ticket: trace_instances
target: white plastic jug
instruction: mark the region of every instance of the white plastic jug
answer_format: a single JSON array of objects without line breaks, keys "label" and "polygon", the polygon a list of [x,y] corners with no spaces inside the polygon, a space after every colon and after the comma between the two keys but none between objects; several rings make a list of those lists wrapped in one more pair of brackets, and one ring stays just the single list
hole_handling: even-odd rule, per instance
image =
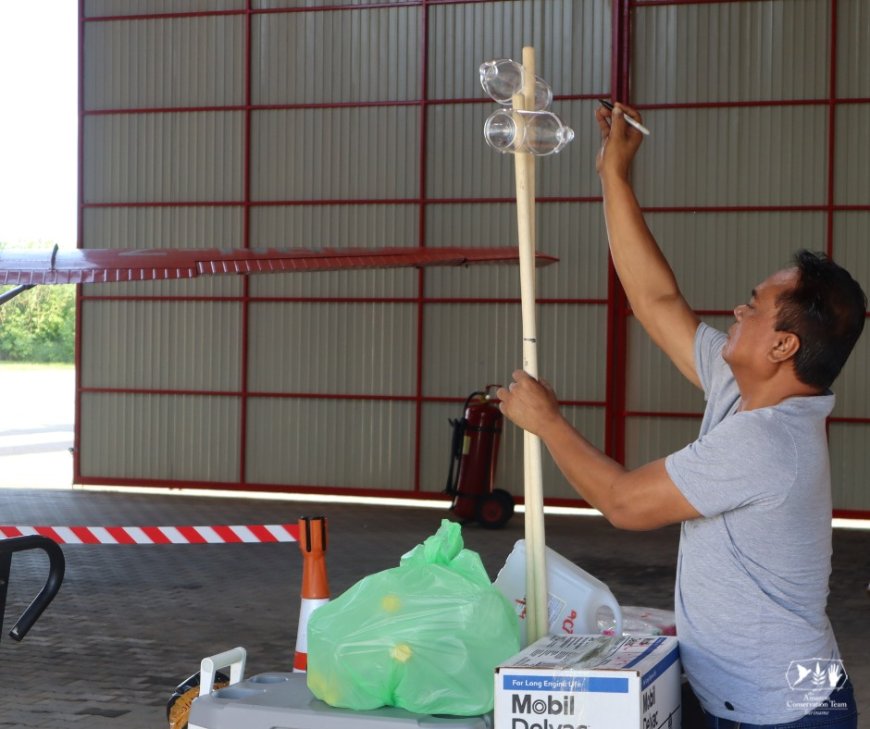
[{"label": "white plastic jug", "polygon": [[[608,587],[602,582],[551,549],[546,547],[546,555],[548,587],[548,624],[550,634],[622,634],[622,613],[618,603]],[[526,578],[525,572],[526,556],[525,540],[518,540],[496,579],[494,584],[517,609],[521,633],[521,645],[527,645],[526,638],[525,604]]]}]

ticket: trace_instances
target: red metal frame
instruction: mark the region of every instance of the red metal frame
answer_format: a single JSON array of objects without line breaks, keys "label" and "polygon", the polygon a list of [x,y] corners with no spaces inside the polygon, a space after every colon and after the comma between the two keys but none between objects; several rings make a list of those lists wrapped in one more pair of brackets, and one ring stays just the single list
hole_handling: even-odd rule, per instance
[{"label": "red metal frame", "polygon": [[[251,87],[252,65],[252,0],[247,0],[245,14],[245,47],[244,52],[245,74],[245,100],[243,170],[243,248],[250,248],[251,172],[251,112],[252,91]],[[246,483],[247,477],[248,407],[249,397],[248,393],[250,309],[250,277],[245,277],[243,281],[240,344],[240,381],[239,470],[239,483]]]},{"label": "red metal frame", "polygon": [[838,11],[837,0],[830,0],[831,15],[830,20],[830,41],[831,53],[829,58],[828,141],[827,190],[826,251],[829,256],[834,256],[834,209],[835,163],[835,146],[836,136],[835,131],[836,109],[837,71],[837,29]]},{"label": "red metal frame", "polygon": [[[77,106],[78,118],[77,141],[78,145],[77,156],[77,248],[83,248],[84,235],[83,231],[84,223],[83,216],[84,164],[83,160],[84,148],[84,34],[85,25],[82,21],[84,14],[85,0],[79,0],[78,5],[79,24],[78,31],[78,95]],[[74,405],[74,446],[72,450],[73,472],[73,483],[80,483],[81,472],[79,446],[81,439],[81,403],[82,369],[81,334],[82,328],[82,285],[76,285],[76,310],[74,352],[75,368],[75,383],[76,391]]]},{"label": "red metal frame", "polygon": [[[418,173],[418,247],[426,248],[426,205],[428,108],[427,104],[428,92],[429,3],[424,1],[421,12],[423,16],[420,26],[420,90],[419,111],[420,117]],[[422,464],[422,423],[424,368],[423,363],[424,356],[425,297],[425,275],[421,269],[417,274],[415,391],[413,492],[417,494],[422,492],[421,478]]]},{"label": "red metal frame", "polygon": [[[625,463],[625,437],[627,370],[627,319],[628,307],[627,300],[611,259],[608,259],[608,300],[606,369],[607,373],[605,417],[605,451],[619,462]],[[611,94],[612,98],[626,101],[630,99],[629,81],[631,0],[613,0],[612,9]]]},{"label": "red metal frame", "polygon": [[[426,161],[429,108],[436,105],[490,103],[482,98],[429,99],[428,76],[429,17],[432,6],[486,4],[495,0],[411,0],[340,5],[255,9],[249,0],[243,10],[174,12],[118,16],[84,17],[84,0],[79,0],[79,151],[78,236],[80,248],[84,243],[83,211],[94,208],[241,206],[243,213],[243,247],[250,248],[250,210],[262,206],[414,205],[418,212],[417,246],[426,248],[426,214],[430,205],[498,203],[513,204],[514,198],[433,198],[426,194]],[[519,303],[519,299],[476,297],[443,298],[426,296],[423,271],[418,274],[416,295],[407,297],[253,297],[246,278],[241,296],[166,296],[82,294],[79,286],[78,301],[101,300],[233,301],[242,303],[242,344],[241,381],[239,391],[225,392],[144,390],[82,387],[80,336],[76,336],[76,446],[80,441],[81,395],[98,392],[211,395],[241,398],[239,482],[201,483],[143,479],[120,479],[89,476],[81,472],[78,450],[74,451],[74,481],[80,483],[287,491],[303,493],[346,494],[351,490],[342,488],[248,483],[246,478],[247,402],[252,397],[385,400],[415,403],[414,481],[411,491],[375,490],[351,491],[358,494],[439,499],[441,495],[420,490],[422,413],[424,404],[437,402],[464,403],[464,394],[453,397],[425,397],[423,350],[426,305],[470,303]],[[254,301],[294,302],[409,303],[417,307],[416,367],[414,393],[406,396],[251,392],[248,388],[248,335],[250,303]],[[252,98],[252,25],[256,14],[347,12],[412,6],[420,9],[420,98],[409,100],[255,105]],[[419,108],[419,183],[415,196],[392,199],[251,200],[251,118],[254,111],[294,109],[415,106]],[[88,23],[122,22],[229,15],[245,17],[245,103],[231,106],[85,110],[84,105],[84,30]],[[218,111],[244,111],[244,191],[242,200],[135,203],[85,202],[82,197],[83,184],[84,122],[87,116]],[[685,109],[773,106],[828,106],[828,157],[826,200],[821,204],[780,206],[661,206],[644,208],[646,212],[696,213],[701,212],[826,212],[826,250],[835,254],[834,213],[845,211],[870,211],[870,205],[839,205],[835,203],[835,119],[839,105],[870,103],[870,99],[837,98],[837,0],[830,0],[831,16],[828,98],[692,103],[649,103],[642,109]],[[605,449],[610,456],[624,462],[626,421],[629,417],[698,418],[698,413],[629,411],[626,400],[627,358],[627,320],[632,315],[611,263],[609,267],[607,299],[557,298],[538,300],[540,305],[565,304],[607,306],[607,368],[606,401],[566,401],[570,405],[605,409]],[[631,23],[633,13],[652,7],[733,3],[744,0],[612,0],[611,97],[630,101]],[[539,203],[599,203],[600,197],[552,196],[538,198]],[[557,95],[556,100],[591,100],[607,94]],[[870,417],[858,418],[831,418],[832,422],[870,424]],[[582,500],[560,499],[547,500],[554,505],[583,505]],[[834,515],[867,518],[870,512],[840,511]],[[730,310],[698,312],[711,315],[730,315]],[[81,332],[81,304],[77,308],[77,332]]]}]

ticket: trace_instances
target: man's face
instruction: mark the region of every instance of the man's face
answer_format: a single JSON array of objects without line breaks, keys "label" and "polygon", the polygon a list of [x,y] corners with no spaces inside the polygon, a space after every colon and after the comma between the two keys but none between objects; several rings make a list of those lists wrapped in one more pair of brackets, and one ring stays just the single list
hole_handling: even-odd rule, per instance
[{"label": "man's face", "polygon": [[778,314],[778,296],[796,286],[798,275],[797,269],[792,268],[776,272],[759,284],[752,292],[748,302],[737,306],[734,311],[736,322],[728,329],[728,339],[722,353],[723,358],[733,368],[737,367],[754,369],[767,367],[769,363],[768,356],[783,333],[776,331],[775,326]]}]

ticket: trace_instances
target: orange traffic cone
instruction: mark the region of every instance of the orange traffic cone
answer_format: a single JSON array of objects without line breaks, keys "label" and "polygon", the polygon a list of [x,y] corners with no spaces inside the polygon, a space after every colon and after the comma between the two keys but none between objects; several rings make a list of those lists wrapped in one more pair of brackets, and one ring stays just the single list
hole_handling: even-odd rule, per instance
[{"label": "orange traffic cone", "polygon": [[307,672],[307,632],[310,615],[316,609],[329,601],[330,595],[327,578],[325,557],[327,542],[326,517],[303,517],[298,520],[299,532],[299,544],[303,559],[301,603],[295,655],[293,667],[294,672]]}]

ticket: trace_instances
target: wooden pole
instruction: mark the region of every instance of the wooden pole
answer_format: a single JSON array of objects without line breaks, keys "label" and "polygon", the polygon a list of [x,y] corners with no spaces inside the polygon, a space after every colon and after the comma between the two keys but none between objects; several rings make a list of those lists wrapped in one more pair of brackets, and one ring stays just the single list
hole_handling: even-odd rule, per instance
[{"label": "wooden pole", "polygon": [[[540,439],[531,433],[524,432],[524,475],[526,564],[526,629],[527,643],[531,643],[548,633],[548,609],[543,502],[541,446]],[[535,301],[535,159],[530,153],[516,152],[515,158],[517,214],[521,287],[523,354],[523,369],[533,377],[538,378],[537,343]],[[534,109],[535,77],[534,48],[523,47],[523,62],[525,85],[523,93],[513,96],[513,110]],[[522,124],[521,115],[515,114],[519,131]]]}]

